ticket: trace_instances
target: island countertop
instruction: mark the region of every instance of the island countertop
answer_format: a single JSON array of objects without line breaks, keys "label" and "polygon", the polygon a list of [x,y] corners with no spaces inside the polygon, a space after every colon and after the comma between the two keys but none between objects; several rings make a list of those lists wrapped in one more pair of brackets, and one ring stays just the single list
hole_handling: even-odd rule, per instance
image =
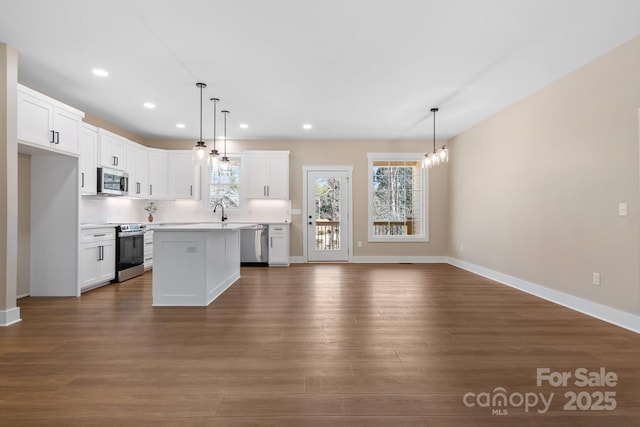
[{"label": "island countertop", "polygon": [[239,230],[245,228],[250,228],[256,225],[252,223],[198,223],[194,224],[181,224],[161,225],[155,226],[151,229],[154,231],[209,231],[221,230],[232,231]]}]

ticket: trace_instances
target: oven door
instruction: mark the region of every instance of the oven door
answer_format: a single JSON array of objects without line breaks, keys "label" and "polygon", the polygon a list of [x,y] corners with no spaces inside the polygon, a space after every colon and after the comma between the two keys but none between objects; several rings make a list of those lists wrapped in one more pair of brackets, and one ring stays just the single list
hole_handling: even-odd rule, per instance
[{"label": "oven door", "polygon": [[118,233],[116,253],[117,271],[122,271],[135,266],[142,265],[144,262],[144,233],[133,233],[129,234],[125,232]]}]

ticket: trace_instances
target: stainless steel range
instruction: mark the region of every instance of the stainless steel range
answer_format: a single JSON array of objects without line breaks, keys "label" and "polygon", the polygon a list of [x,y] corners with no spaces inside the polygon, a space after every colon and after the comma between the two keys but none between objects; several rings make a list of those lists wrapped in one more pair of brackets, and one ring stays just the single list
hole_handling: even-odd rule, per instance
[{"label": "stainless steel range", "polygon": [[116,281],[121,282],[142,274],[144,273],[144,235],[146,228],[146,224],[121,224],[116,227]]}]

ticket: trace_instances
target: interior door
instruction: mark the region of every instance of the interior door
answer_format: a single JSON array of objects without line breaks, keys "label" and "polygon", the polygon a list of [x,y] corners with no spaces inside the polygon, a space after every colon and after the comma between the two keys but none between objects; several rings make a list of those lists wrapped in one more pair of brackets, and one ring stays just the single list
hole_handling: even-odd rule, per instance
[{"label": "interior door", "polygon": [[308,170],[307,175],[307,261],[348,261],[349,257],[349,187],[348,183],[349,175],[347,171],[330,171]]}]

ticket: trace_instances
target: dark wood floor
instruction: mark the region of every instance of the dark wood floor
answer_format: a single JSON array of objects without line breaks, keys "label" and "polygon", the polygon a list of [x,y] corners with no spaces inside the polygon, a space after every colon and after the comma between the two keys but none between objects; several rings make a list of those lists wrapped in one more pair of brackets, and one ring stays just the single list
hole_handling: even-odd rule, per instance
[{"label": "dark wood floor", "polygon": [[[281,268],[242,268],[242,279],[207,308],[151,308],[151,272],[130,281],[97,289],[77,298],[27,298],[19,301],[23,323],[0,329],[0,425],[75,426],[116,425],[287,426],[640,426],[640,336],[631,332],[503,286],[448,265],[410,265],[310,264]],[[590,371],[606,370],[618,375],[615,387],[578,387],[573,375],[565,387],[536,386],[536,368],[547,368],[555,372],[572,372],[583,367]],[[505,406],[468,406],[464,403],[482,402],[500,386],[512,401]],[[548,412],[538,413],[544,404],[533,405],[533,396],[542,393],[545,399],[554,393]],[[573,392],[583,410],[564,410]],[[585,410],[604,403],[617,406],[614,410]],[[528,411],[519,404],[521,395],[532,403]],[[492,409],[507,411],[508,415],[492,415]]]}]

